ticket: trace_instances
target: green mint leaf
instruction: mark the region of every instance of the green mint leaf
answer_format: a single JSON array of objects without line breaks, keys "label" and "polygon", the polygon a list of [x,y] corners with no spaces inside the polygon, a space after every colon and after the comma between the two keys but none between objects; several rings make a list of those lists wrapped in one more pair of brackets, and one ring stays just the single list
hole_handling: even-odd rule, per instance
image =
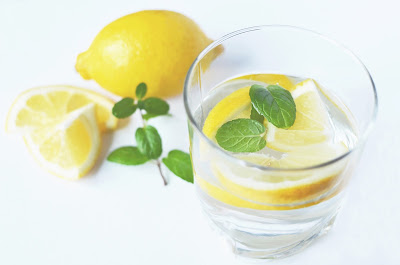
[{"label": "green mint leaf", "polygon": [[130,116],[136,111],[137,107],[134,103],[134,101],[133,99],[128,97],[129,98],[124,98],[115,104],[112,109],[112,114],[116,117],[122,119],[122,118],[126,118]]},{"label": "green mint leaf", "polygon": [[251,111],[250,118],[253,120],[255,120],[261,123],[262,125],[264,121],[264,116],[258,113],[258,111],[253,107],[255,106],[252,106]]},{"label": "green mint leaf", "polygon": [[152,114],[146,113],[147,114],[143,114],[142,116],[144,120],[149,120],[156,117],[163,116],[173,116],[169,114],[164,114],[160,115],[156,114]]},{"label": "green mint leaf", "polygon": [[159,98],[151,97],[146,99],[143,102],[143,109],[149,114],[155,114],[160,115],[167,114],[169,110],[169,106],[167,102]]},{"label": "green mint leaf", "polygon": [[135,136],[138,147],[138,148],[142,154],[145,154],[148,158],[152,159],[156,159],[161,156],[162,150],[162,143],[161,138],[158,132],[154,127],[150,126],[145,126],[147,127],[137,129]]},{"label": "green mint leaf", "polygon": [[296,106],[292,96],[290,92],[283,88],[278,85],[270,85],[266,87],[259,85],[252,85],[250,89],[250,96],[252,104],[256,110],[266,118],[270,122],[277,127],[286,129],[292,126],[296,118]]},{"label": "green mint leaf", "polygon": [[138,165],[146,163],[149,159],[149,158],[141,153],[137,147],[131,146],[124,146],[126,147],[121,147],[113,151],[107,158],[108,161],[126,165]]},{"label": "green mint leaf", "polygon": [[216,134],[216,139],[219,145],[223,148],[228,151],[235,152],[256,152],[262,149],[266,146],[266,141],[263,137],[266,130],[264,126],[259,122],[255,120],[249,119],[237,119],[228,122],[222,125],[218,130]]},{"label": "green mint leaf", "polygon": [[177,176],[188,182],[193,183],[193,172],[191,160],[190,155],[186,153],[179,150],[173,150],[169,152],[167,157],[163,158],[162,161],[167,167],[167,168]]},{"label": "green mint leaf", "polygon": [[136,96],[138,99],[142,99],[146,94],[147,90],[147,85],[145,83],[141,83],[137,86],[136,91]]}]

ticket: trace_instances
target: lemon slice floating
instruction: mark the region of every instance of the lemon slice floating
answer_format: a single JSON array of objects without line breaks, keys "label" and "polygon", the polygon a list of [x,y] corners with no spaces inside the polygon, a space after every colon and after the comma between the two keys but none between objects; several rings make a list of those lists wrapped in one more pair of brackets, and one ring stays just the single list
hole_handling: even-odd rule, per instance
[{"label": "lemon slice floating", "polygon": [[113,102],[102,95],[80,88],[65,86],[50,86],[30,89],[22,93],[14,102],[7,116],[6,132],[19,132],[23,134],[27,146],[34,157],[44,169],[57,176],[68,179],[77,179],[87,173],[94,165],[100,149],[100,132],[109,129],[115,129],[117,125],[117,120],[111,113]]},{"label": "lemon slice floating", "polygon": [[[250,85],[237,90],[226,97],[217,104],[209,113],[207,117],[203,126],[203,133],[208,137],[213,140],[215,139],[215,135],[217,131],[222,125],[228,121],[235,119],[242,118],[249,118],[251,110],[251,103],[249,93]],[[264,82],[268,84],[277,84],[287,89],[292,89],[293,84],[289,78],[283,75],[273,74],[259,74],[255,75],[251,75],[243,76],[236,79],[244,79],[257,81]]]},{"label": "lemon slice floating", "polygon": [[289,151],[299,147],[322,143],[328,141],[332,130],[329,119],[328,113],[319,94],[318,89],[315,83],[312,79],[308,79],[296,85],[291,93],[296,104],[296,119],[294,124],[288,129],[281,129],[276,127],[270,123],[267,124],[267,147],[280,151]]},{"label": "lemon slice floating", "polygon": [[291,152],[285,153],[278,159],[271,156],[267,154],[259,153],[255,153],[235,154],[236,157],[249,162],[260,165],[268,167],[287,169],[309,167],[323,163],[328,161],[346,152],[348,148],[344,145],[341,144],[323,143],[295,149]]},{"label": "lemon slice floating", "polygon": [[[345,165],[340,163],[319,169],[302,171],[291,171],[289,169],[309,167],[326,162],[346,152],[347,148],[344,144],[331,142],[331,135],[332,129],[327,111],[315,83],[311,78],[294,85],[285,75],[281,80],[273,79],[267,75],[249,75],[246,79],[264,82],[268,84],[285,84],[285,88],[291,92],[296,104],[296,120],[293,126],[288,129],[279,129],[264,120],[264,124],[267,128],[267,148],[257,153],[237,153],[233,155],[240,159],[263,166],[283,169],[279,171],[266,171],[255,168],[244,167],[217,157],[213,158],[211,167],[219,184],[215,185],[198,176],[197,180],[200,186],[211,196],[225,203],[235,206],[262,210],[271,209],[285,209],[298,208],[317,203],[319,197],[327,192],[339,183],[340,177]],[[215,133],[225,122],[238,118],[250,118],[251,104],[249,94],[249,87],[244,87],[233,92],[218,103],[210,112],[204,123],[203,132],[206,136],[215,141]],[[267,83],[270,79],[274,83]]]}]

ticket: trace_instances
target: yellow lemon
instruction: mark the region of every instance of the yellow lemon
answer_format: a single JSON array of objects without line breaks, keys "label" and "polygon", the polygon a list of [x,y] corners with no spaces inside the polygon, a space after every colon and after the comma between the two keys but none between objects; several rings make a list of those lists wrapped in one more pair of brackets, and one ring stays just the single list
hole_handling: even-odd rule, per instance
[{"label": "yellow lemon", "polygon": [[185,77],[190,66],[199,53],[211,42],[194,21],[183,15],[175,12],[163,10],[145,10],[125,16],[111,23],[101,30],[87,51],[80,54],[77,59],[76,68],[84,79],[93,79],[104,88],[120,96],[133,96],[135,88],[140,82],[145,82],[148,87],[148,96],[166,97],[178,94],[182,91]]},{"label": "yellow lemon", "polygon": [[19,95],[12,105],[7,117],[6,130],[10,132],[22,132],[28,148],[34,157],[44,169],[58,176],[68,179],[76,179],[87,173],[95,163],[100,147],[100,130],[115,129],[117,125],[117,119],[110,113],[114,103],[106,97],[91,91],[80,88],[65,86],[50,86],[30,89]]}]

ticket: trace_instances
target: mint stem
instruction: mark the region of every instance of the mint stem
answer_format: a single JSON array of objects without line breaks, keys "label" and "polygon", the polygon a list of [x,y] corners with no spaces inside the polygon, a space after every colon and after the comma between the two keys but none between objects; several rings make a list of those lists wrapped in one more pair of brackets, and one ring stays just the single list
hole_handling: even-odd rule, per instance
[{"label": "mint stem", "polygon": [[143,118],[143,115],[142,110],[139,110],[140,115],[143,126],[144,127],[148,126],[147,125],[147,121]]},{"label": "mint stem", "polygon": [[165,177],[162,172],[161,164],[159,160],[156,160],[156,163],[158,168],[163,181],[165,187],[167,184],[168,184]]},{"label": "mint stem", "polygon": [[[162,174],[161,162],[157,159],[158,160],[153,160],[155,161],[160,173],[162,179],[165,187],[168,183],[163,173]],[[139,109],[139,111],[141,119],[143,126],[144,127],[146,127],[147,123],[145,119],[144,120],[142,110]]]}]

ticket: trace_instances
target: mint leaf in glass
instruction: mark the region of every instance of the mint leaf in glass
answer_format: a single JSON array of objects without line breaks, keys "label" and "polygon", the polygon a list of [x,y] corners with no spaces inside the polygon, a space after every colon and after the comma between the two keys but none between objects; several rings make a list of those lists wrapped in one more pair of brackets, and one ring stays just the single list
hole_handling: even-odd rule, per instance
[{"label": "mint leaf in glass", "polygon": [[250,118],[253,120],[255,120],[261,123],[262,125],[264,121],[264,116],[258,113],[258,111],[253,107],[255,106],[252,106],[251,111]]},{"label": "mint leaf in glass", "polygon": [[126,97],[128,98],[124,98],[115,104],[112,109],[112,114],[116,117],[122,119],[122,118],[126,118],[130,116],[136,111],[137,107],[134,103],[134,101],[132,98]]},{"label": "mint leaf in glass", "polygon": [[113,151],[107,158],[108,161],[126,165],[140,165],[145,163],[150,160],[149,159],[149,158],[141,153],[137,147],[131,146],[124,146],[126,147],[121,147]]},{"label": "mint leaf in glass", "polygon": [[139,99],[141,99],[146,95],[147,91],[147,85],[144,83],[140,83],[136,88],[136,97]]},{"label": "mint leaf in glass", "polygon": [[157,130],[153,127],[148,125],[149,126],[147,126],[143,128],[138,128],[136,131],[135,136],[138,148],[142,154],[145,154],[148,158],[152,159],[156,159],[161,156],[162,150],[162,143],[161,138]]},{"label": "mint leaf in glass", "polygon": [[147,113],[148,114],[153,114],[160,115],[167,114],[169,110],[169,106],[167,102],[159,98],[151,97],[142,101],[141,106],[141,108],[145,110]]},{"label": "mint leaf in glass", "polygon": [[266,130],[264,126],[259,122],[255,120],[249,119],[237,119],[228,122],[222,125],[218,130],[216,134],[216,139],[219,145],[223,148],[228,151],[235,152],[256,152],[262,149],[266,146],[266,140],[264,139],[264,135]]},{"label": "mint leaf in glass", "polygon": [[169,152],[167,157],[163,158],[162,161],[172,173],[186,181],[193,183],[193,171],[191,162],[190,155],[186,153],[179,150],[173,150]]},{"label": "mint leaf in glass", "polygon": [[252,85],[250,89],[250,96],[252,104],[256,110],[266,118],[270,122],[277,127],[286,129],[292,126],[296,118],[296,106],[292,96],[289,91],[283,88],[278,85],[270,85],[266,87],[259,85]]}]

